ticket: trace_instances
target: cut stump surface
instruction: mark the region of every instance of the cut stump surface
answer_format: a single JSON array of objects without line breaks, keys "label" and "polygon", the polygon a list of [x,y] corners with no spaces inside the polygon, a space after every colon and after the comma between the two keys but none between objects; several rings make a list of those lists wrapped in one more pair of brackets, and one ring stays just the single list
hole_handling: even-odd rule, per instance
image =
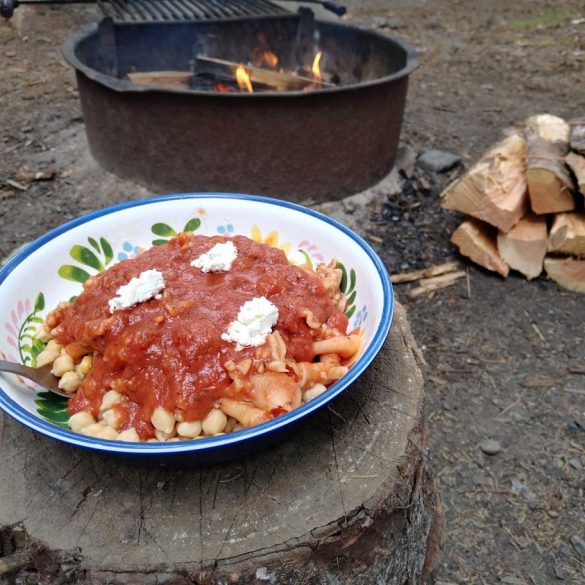
[{"label": "cut stump surface", "polygon": [[[441,539],[442,515],[428,463],[423,405],[423,359],[413,340],[403,307],[397,306],[391,333],[379,355],[364,375],[335,402],[315,415],[291,437],[276,446],[239,461],[198,469],[139,468],[51,441],[0,415],[1,458],[0,463],[0,531],[21,544],[5,551],[0,563],[0,580],[42,575],[43,583],[110,584],[273,583],[429,583]],[[13,570],[2,575],[3,566]]]}]

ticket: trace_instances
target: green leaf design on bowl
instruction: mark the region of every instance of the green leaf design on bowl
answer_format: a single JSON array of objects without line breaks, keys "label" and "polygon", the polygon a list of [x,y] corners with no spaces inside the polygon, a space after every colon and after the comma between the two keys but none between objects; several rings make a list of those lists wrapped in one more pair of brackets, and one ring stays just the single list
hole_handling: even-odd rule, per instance
[{"label": "green leaf design on bowl", "polygon": [[[71,248],[69,253],[72,259],[76,261],[83,266],[91,269],[96,272],[101,272],[105,270],[107,265],[112,261],[114,255],[112,247],[104,237],[100,237],[99,242],[93,237],[88,237],[87,240],[93,250],[86,246],[76,244]],[[91,273],[79,266],[66,264],[59,267],[58,274],[64,279],[83,284],[90,278]]]},{"label": "green leaf design on bowl", "polygon": [[311,269],[313,269],[313,263],[310,256],[305,250],[299,249],[299,252],[304,256],[307,266]]},{"label": "green leaf design on bowl", "polygon": [[67,398],[48,392],[40,392],[37,396],[36,402],[38,414],[47,421],[55,425],[65,429],[69,428],[67,423],[70,417],[70,414],[66,412],[68,402]]},{"label": "green leaf design on bowl", "polygon": [[163,237],[171,238],[177,235],[177,233],[172,227],[167,224],[161,223],[157,223],[152,225],[151,230],[153,234]]},{"label": "green leaf design on bowl", "polygon": [[191,232],[195,231],[199,228],[201,224],[201,220],[197,217],[198,218],[193,218],[187,222],[184,228],[183,227],[183,232]]},{"label": "green leaf design on bowl", "polygon": [[341,292],[346,295],[347,303],[345,314],[349,320],[352,317],[356,310],[355,302],[357,294],[356,288],[357,278],[356,271],[352,268],[348,272],[343,263],[338,261],[336,267],[342,271],[342,277],[340,287]]},{"label": "green leaf design on bowl", "polygon": [[82,264],[84,264],[89,267],[93,268],[98,271],[103,271],[104,267],[98,258],[89,248],[82,246],[78,245],[74,245],[70,251],[70,256],[75,260]]},{"label": "green leaf design on bowl", "polygon": [[33,304],[33,310],[24,320],[18,332],[18,346],[20,359],[23,364],[36,367],[36,358],[46,347],[45,343],[36,338],[36,330],[39,324],[43,323],[43,319],[37,314],[45,308],[45,300],[43,292],[39,292]]},{"label": "green leaf design on bowl", "polygon": [[62,265],[58,270],[58,274],[64,279],[84,284],[90,277],[90,274],[84,270],[76,266],[70,265]]},{"label": "green leaf design on bowl", "polygon": [[[156,223],[151,226],[151,232],[155,235],[161,237],[153,240],[152,243],[155,246],[159,246],[167,243],[168,240],[178,235],[177,231],[167,224],[163,223]],[[201,223],[200,218],[196,217],[188,220],[183,229],[182,232],[194,232],[200,227]]]}]

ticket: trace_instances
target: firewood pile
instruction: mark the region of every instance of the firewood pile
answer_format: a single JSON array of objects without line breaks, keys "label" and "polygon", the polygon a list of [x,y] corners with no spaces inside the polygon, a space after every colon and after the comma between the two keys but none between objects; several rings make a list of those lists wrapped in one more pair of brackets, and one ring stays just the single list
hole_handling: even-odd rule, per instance
[{"label": "firewood pile", "polygon": [[485,268],[507,277],[511,270],[516,270],[529,279],[537,278],[544,270],[548,277],[569,290],[585,293],[585,119],[568,123],[562,119],[548,114],[528,118],[522,127],[507,131],[504,139],[495,145],[462,177],[447,187],[441,195],[443,208],[461,211],[469,216],[453,233],[451,239],[459,248],[460,253]]}]

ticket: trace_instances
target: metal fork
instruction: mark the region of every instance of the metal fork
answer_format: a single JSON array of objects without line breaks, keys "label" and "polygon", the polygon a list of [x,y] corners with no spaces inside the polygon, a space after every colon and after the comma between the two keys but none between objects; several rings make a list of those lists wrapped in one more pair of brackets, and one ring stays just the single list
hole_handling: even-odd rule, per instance
[{"label": "metal fork", "polygon": [[52,363],[38,368],[34,368],[24,365],[4,360],[0,360],[0,372],[6,372],[16,374],[31,380],[37,383],[53,393],[69,398],[70,395],[58,387],[59,379],[51,373]]}]

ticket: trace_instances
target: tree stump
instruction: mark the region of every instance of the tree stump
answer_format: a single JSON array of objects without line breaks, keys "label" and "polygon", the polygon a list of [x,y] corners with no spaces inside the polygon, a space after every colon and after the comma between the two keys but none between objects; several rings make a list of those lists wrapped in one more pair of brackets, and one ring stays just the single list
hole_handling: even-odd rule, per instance
[{"label": "tree stump", "polygon": [[441,537],[442,515],[427,456],[425,421],[423,414],[423,359],[413,340],[403,307],[397,306],[391,333],[379,355],[367,372],[341,397],[313,417],[291,437],[276,446],[236,462],[198,469],[139,468],[48,440],[4,416],[0,420],[0,583],[23,583],[33,576],[42,583],[110,584],[277,583],[401,584],[430,583]]}]

